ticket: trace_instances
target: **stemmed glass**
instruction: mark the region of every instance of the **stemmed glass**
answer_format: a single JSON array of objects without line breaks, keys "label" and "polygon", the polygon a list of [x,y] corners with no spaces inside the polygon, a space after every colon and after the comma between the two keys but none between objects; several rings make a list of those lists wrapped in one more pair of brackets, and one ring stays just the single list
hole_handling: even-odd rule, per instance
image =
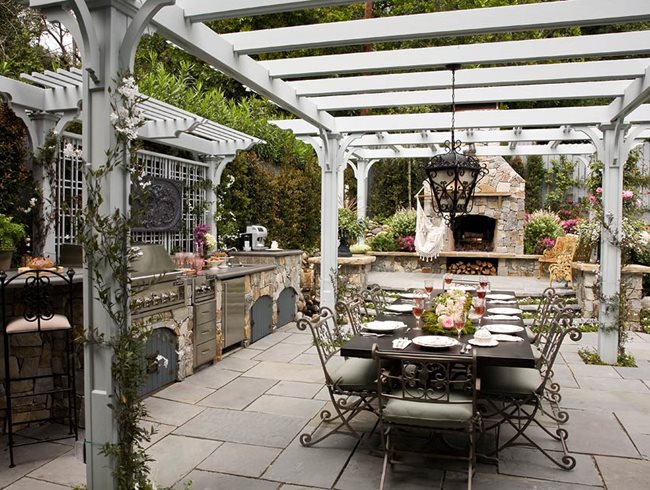
[{"label": "stemmed glass", "polygon": [[485,276],[480,276],[479,279],[479,283],[480,287],[486,290],[488,289],[489,285],[489,281],[487,277]]},{"label": "stemmed glass", "polygon": [[486,300],[478,297],[473,299],[472,304],[475,313],[478,317],[478,323],[480,327],[482,322],[483,317],[486,312]]},{"label": "stemmed glass", "polygon": [[416,325],[415,329],[420,331],[420,319],[424,311],[424,297],[415,297],[413,301],[412,312],[416,320]]},{"label": "stemmed glass", "polygon": [[486,298],[487,290],[487,289],[481,286],[480,285],[476,292],[476,295],[478,299],[483,300]]},{"label": "stemmed glass", "polygon": [[460,342],[460,336],[465,326],[466,320],[466,314],[464,308],[462,312],[458,312],[453,316],[454,326],[456,328],[458,335],[458,339]]},{"label": "stemmed glass", "polygon": [[449,273],[445,273],[443,277],[443,290],[447,289],[452,283],[453,279],[453,275]]},{"label": "stemmed glass", "polygon": [[429,301],[433,300],[432,299],[433,287],[433,281],[430,279],[428,279],[424,281],[424,288],[428,296]]}]

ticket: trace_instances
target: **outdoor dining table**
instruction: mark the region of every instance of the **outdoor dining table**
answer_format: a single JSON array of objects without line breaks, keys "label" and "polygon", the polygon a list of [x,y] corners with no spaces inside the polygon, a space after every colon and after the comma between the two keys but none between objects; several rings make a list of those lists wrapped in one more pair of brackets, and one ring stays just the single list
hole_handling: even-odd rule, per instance
[{"label": "outdoor dining table", "polygon": [[[405,323],[406,327],[395,330],[394,334],[368,335],[355,335],[341,347],[340,354],[344,357],[372,358],[372,347],[375,343],[382,351],[415,352],[434,352],[441,355],[461,355],[461,349],[473,335],[461,335],[460,340],[461,344],[452,347],[441,349],[422,348],[411,342],[406,348],[402,349],[393,348],[393,339],[405,337],[411,339],[428,333],[416,329],[416,319],[410,314],[393,314],[383,313],[377,315],[376,320],[382,321],[391,320]],[[535,367],[535,361],[531,345],[524,329],[520,333],[512,334],[524,339],[520,341],[500,341],[496,347],[483,347],[473,346],[476,356],[478,365],[494,365],[524,367]],[[523,320],[519,316],[516,321],[512,320],[507,321],[487,318],[483,319],[482,325],[506,323],[510,325],[524,326]],[[492,304],[488,299],[487,308],[502,306],[499,304]],[[493,291],[491,293],[508,294],[515,295],[508,291]],[[408,305],[408,300],[397,300],[394,304],[403,303]],[[456,338],[455,330],[449,335]],[[472,355],[470,351],[467,355]]]}]

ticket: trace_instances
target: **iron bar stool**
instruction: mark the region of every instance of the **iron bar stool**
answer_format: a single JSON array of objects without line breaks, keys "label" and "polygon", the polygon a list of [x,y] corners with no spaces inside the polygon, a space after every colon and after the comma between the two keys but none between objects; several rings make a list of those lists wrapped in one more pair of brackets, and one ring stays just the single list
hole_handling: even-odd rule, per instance
[{"label": "iron bar stool", "polygon": [[[64,274],[49,270],[27,270],[10,277],[3,271],[0,271],[0,319],[3,333],[4,349],[4,360],[6,408],[10,467],[14,467],[14,447],[71,438],[78,440],[76,399],[75,392],[75,358],[72,334],[73,310],[73,284],[74,270],[70,269]],[[45,396],[52,404],[56,395],[67,397],[67,416],[55,417],[50,411],[50,416],[37,419],[30,419],[25,423],[36,423],[69,418],[69,434],[35,441],[16,443],[14,439],[14,426],[13,415],[14,401],[21,398]],[[22,335],[37,334],[44,341],[52,341],[52,334],[63,333],[65,338],[64,356],[62,364],[63,372],[56,374],[53,361],[50,373],[21,376],[12,374],[10,359],[12,355],[12,338]],[[12,384],[28,381],[34,382],[33,388],[25,392],[12,392]],[[38,380],[52,378],[52,386],[41,390],[37,388]],[[60,286],[59,290],[65,290],[65,294],[60,296],[54,293],[55,286]],[[60,383],[57,388],[56,378],[60,378]],[[14,298],[13,302],[8,301],[10,296]]]}]

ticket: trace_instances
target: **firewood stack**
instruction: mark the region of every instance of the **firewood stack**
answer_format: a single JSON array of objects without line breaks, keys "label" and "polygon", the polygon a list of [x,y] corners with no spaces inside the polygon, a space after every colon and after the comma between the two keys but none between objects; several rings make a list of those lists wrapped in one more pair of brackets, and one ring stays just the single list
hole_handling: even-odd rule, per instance
[{"label": "firewood stack", "polygon": [[447,271],[452,274],[482,275],[497,275],[497,268],[492,263],[482,260],[475,260],[470,262],[460,261],[454,263],[448,266]]}]

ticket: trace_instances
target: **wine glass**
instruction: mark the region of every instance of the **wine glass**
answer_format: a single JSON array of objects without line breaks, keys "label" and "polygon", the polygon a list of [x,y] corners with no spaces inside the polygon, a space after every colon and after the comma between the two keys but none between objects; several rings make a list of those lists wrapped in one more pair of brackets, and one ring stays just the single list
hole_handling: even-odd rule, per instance
[{"label": "wine glass", "polygon": [[483,300],[486,298],[487,290],[486,288],[479,286],[478,290],[477,288],[476,294],[477,298]]},{"label": "wine glass", "polygon": [[443,290],[450,286],[453,280],[453,275],[449,273],[445,273],[443,277]]},{"label": "wine glass", "polygon": [[412,312],[416,320],[416,325],[415,329],[420,331],[420,319],[424,311],[424,297],[415,297],[413,301]]},{"label": "wine glass", "polygon": [[433,287],[433,281],[430,279],[428,279],[424,281],[424,288],[430,300],[432,299]]},{"label": "wine glass", "polygon": [[456,328],[458,335],[458,339],[460,342],[460,336],[464,328],[466,321],[466,315],[464,310],[461,312],[456,313],[453,317],[454,325],[455,329]]},{"label": "wine glass", "polygon": [[486,300],[477,297],[473,299],[472,304],[474,311],[474,312],[479,318],[478,324],[481,325],[482,321],[482,319],[486,311]]},{"label": "wine glass", "polygon": [[480,276],[479,279],[479,283],[480,287],[487,290],[489,286],[489,281],[487,277],[485,276]]}]

